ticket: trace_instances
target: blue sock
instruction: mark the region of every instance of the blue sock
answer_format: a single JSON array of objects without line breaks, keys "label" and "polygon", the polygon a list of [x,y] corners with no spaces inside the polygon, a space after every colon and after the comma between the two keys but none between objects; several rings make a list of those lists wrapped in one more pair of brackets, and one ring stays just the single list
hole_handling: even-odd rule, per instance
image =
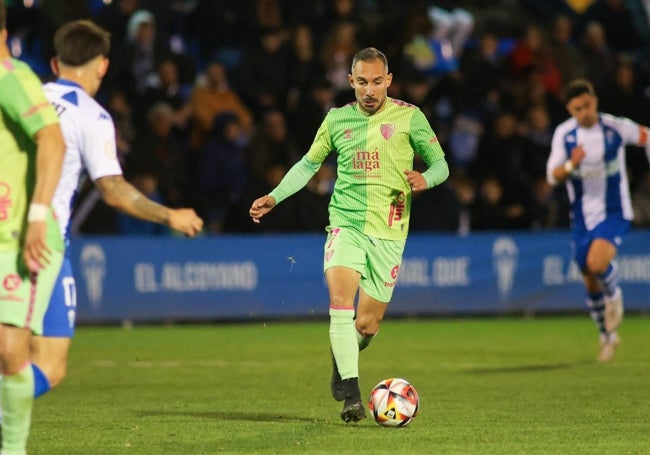
[{"label": "blue sock", "polygon": [[588,292],[586,302],[589,309],[589,313],[600,333],[606,334],[607,332],[605,328],[604,319],[605,306],[604,299],[604,294],[601,292],[592,294]]},{"label": "blue sock", "polygon": [[618,268],[613,262],[611,262],[606,272],[598,277],[599,282],[602,290],[606,296],[610,297],[614,294],[616,290],[619,285],[620,279]]},{"label": "blue sock", "polygon": [[31,366],[33,371],[34,381],[34,399],[48,392],[51,388],[50,382],[46,376],[40,368],[36,364],[32,363]]}]

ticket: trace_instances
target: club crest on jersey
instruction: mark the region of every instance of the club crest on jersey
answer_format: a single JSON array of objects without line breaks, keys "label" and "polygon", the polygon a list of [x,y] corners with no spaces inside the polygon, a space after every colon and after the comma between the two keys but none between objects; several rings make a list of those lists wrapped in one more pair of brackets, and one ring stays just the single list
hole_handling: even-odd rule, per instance
[{"label": "club crest on jersey", "polygon": [[380,131],[383,138],[387,140],[391,138],[395,131],[395,125],[393,124],[381,124],[380,127]]},{"label": "club crest on jersey", "polygon": [[353,139],[353,130],[351,129],[345,129],[344,132],[344,138],[345,140],[349,140]]}]

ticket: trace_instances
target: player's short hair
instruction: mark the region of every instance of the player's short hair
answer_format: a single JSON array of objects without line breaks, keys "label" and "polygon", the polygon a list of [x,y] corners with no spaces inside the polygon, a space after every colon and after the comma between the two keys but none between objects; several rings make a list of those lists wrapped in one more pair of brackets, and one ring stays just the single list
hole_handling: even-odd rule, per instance
[{"label": "player's short hair", "polygon": [[359,61],[370,62],[377,60],[381,60],[385,67],[388,73],[388,61],[384,53],[373,47],[367,47],[357,52],[353,58],[351,69],[352,71],[355,66]]},{"label": "player's short hair", "polygon": [[0,0],[0,31],[4,30],[6,27],[6,18],[7,16],[6,11],[6,7],[4,3],[4,0]]},{"label": "player's short hair", "polygon": [[75,67],[83,65],[100,56],[108,56],[110,49],[110,33],[89,20],[76,20],[67,23],[58,29],[54,37],[54,46],[57,57],[62,64]]},{"label": "player's short hair", "polygon": [[562,98],[565,104],[569,103],[572,99],[580,96],[584,94],[588,94],[596,97],[596,93],[592,83],[585,79],[574,79],[568,83],[564,89]]}]

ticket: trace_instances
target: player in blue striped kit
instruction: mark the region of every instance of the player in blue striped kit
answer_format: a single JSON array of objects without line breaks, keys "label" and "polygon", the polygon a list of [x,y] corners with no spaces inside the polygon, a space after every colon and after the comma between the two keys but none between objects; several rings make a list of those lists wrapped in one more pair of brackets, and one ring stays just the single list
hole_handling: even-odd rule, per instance
[{"label": "player in blue striped kit", "polygon": [[633,218],[633,213],[626,170],[625,145],[643,146],[650,161],[650,129],[626,118],[616,117],[598,111],[598,100],[592,84],[583,78],[569,82],[565,90],[565,106],[571,117],[557,127],[554,133],[551,152],[547,164],[547,180],[553,185],[565,182],[571,204],[572,245],[573,255],[583,275],[590,314],[600,332],[600,349],[598,360],[604,362],[611,360],[620,341],[616,330],[623,318],[623,297],[619,282],[619,273],[614,259]]}]

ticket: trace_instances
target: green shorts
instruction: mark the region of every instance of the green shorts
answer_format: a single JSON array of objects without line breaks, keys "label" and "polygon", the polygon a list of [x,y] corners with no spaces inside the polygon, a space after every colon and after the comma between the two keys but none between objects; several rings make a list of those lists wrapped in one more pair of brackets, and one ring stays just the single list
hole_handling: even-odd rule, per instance
[{"label": "green shorts", "polygon": [[358,271],[361,275],[360,287],[371,297],[379,301],[388,303],[391,299],[397,278],[405,245],[405,240],[388,240],[372,238],[352,228],[327,227],[328,234],[324,249],[324,271],[335,266],[345,266]]},{"label": "green shorts", "polygon": [[24,263],[22,251],[0,251],[0,278],[2,282],[0,286],[0,323],[19,327],[30,328],[34,334],[41,335],[43,319],[48,306],[51,294],[59,272],[63,258],[63,251],[53,251],[49,257],[50,263],[32,278]]}]

